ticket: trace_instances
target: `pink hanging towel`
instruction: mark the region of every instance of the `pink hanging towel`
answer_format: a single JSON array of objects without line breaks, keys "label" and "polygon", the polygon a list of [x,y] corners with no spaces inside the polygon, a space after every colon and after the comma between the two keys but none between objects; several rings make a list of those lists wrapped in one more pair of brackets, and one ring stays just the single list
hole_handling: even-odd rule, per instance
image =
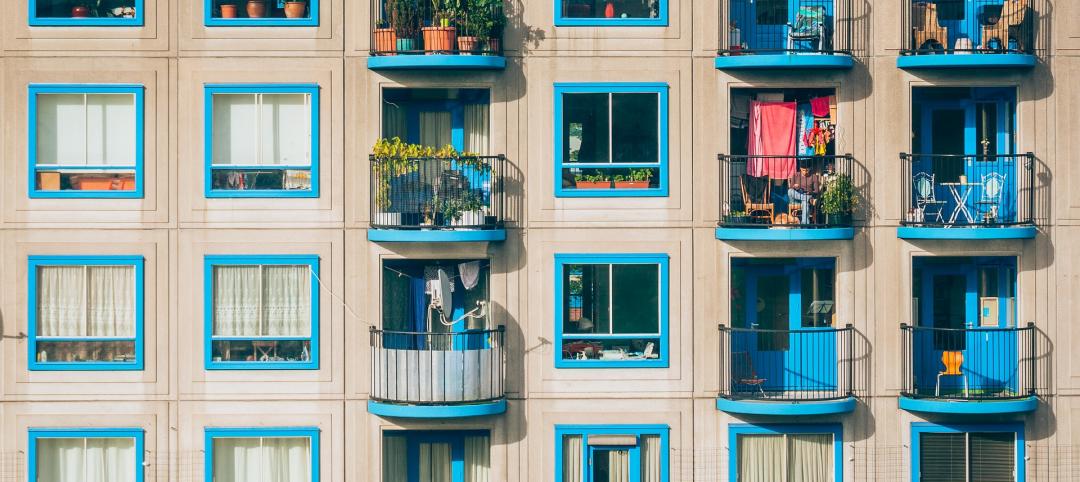
[{"label": "pink hanging towel", "polygon": [[812,113],[815,117],[828,117],[830,114],[830,100],[828,96],[824,97],[811,98],[810,102]]},{"label": "pink hanging towel", "polygon": [[749,160],[747,164],[747,174],[754,177],[762,177],[767,176],[773,179],[786,179],[792,176],[796,169],[796,161],[794,157],[786,158],[756,158],[752,156],[794,156],[796,148],[796,102],[765,102],[751,101],[748,147]]}]

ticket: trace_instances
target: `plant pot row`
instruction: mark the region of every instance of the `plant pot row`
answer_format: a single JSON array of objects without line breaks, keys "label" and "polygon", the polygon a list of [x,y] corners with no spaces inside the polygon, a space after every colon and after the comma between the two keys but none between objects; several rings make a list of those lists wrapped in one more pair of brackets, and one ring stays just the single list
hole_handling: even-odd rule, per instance
[{"label": "plant pot row", "polygon": [[[422,35],[422,48],[427,54],[468,53],[477,53],[485,50],[486,45],[486,53],[496,53],[500,51],[500,38],[483,38],[475,36],[458,36],[455,27],[424,27],[421,29]],[[375,51],[384,53],[417,51],[422,49],[417,45],[417,39],[399,37],[393,28],[378,28],[374,30],[375,44]]]},{"label": "plant pot row", "polygon": [[615,189],[645,189],[649,188],[649,181],[575,181],[575,185],[577,189],[611,189],[613,185]]},{"label": "plant pot row", "polygon": [[[248,18],[264,18],[268,17],[270,13],[269,0],[248,0],[245,5],[245,8]],[[305,18],[307,10],[307,1],[286,1],[284,8],[284,14],[286,18]],[[239,5],[234,3],[227,3],[220,5],[221,18],[239,18]]]}]

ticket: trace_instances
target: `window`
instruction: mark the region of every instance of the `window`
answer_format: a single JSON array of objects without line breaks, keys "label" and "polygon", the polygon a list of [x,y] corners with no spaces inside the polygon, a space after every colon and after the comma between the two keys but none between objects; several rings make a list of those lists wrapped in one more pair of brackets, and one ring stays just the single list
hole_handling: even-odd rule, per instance
[{"label": "window", "polygon": [[143,370],[143,258],[135,256],[30,256],[28,262],[28,349],[30,370]]},{"label": "window", "polygon": [[788,4],[789,0],[757,0],[755,9],[756,15],[757,25],[784,25],[789,22],[788,9]]},{"label": "window", "polygon": [[1020,424],[979,426],[971,425],[938,425],[930,423],[912,423],[912,462],[914,466],[912,472],[914,482],[1013,482],[1025,480],[1024,469],[1024,427]]},{"label": "window", "polygon": [[555,26],[668,26],[668,0],[555,0]]},{"label": "window", "polygon": [[668,124],[668,88],[666,84],[648,83],[617,83],[613,84],[555,84],[555,104],[556,130],[555,135],[556,197],[614,196],[667,196]]},{"label": "window", "polygon": [[206,111],[206,141],[205,196],[210,197],[318,197],[319,131],[319,89],[317,85],[208,85],[205,89]]},{"label": "window", "polygon": [[556,285],[557,301],[556,346],[562,347],[556,361],[556,368],[585,367],[667,367],[668,361],[668,256],[664,254],[631,254],[583,255],[556,255]]},{"label": "window", "polygon": [[382,482],[406,482],[412,480],[439,482],[481,482],[488,481],[491,468],[490,447],[490,437],[487,431],[388,431],[383,433],[383,473]]},{"label": "window", "polygon": [[205,433],[205,481],[218,482],[319,482],[319,428],[313,428],[206,428]]},{"label": "window", "polygon": [[35,198],[143,198],[143,110],[144,88],[138,85],[54,84],[32,84],[29,88],[28,102],[29,120],[29,197]]},{"label": "window", "polygon": [[234,0],[204,0],[204,25],[209,26],[238,26],[317,27],[319,23],[319,8],[320,0],[266,0],[263,5],[252,6],[245,2]]},{"label": "window", "polygon": [[842,428],[838,425],[763,425],[731,424],[729,428],[729,448],[731,456],[729,463],[729,480],[736,482],[838,482],[843,481]]},{"label": "window", "polygon": [[74,2],[70,0],[28,0],[29,26],[99,26],[140,27],[144,25],[144,0],[108,0],[100,2]]},{"label": "window", "polygon": [[460,152],[488,155],[490,147],[490,92],[486,89],[445,89],[387,88],[383,91],[382,137],[389,139],[397,137],[408,143],[419,144],[437,149],[450,145]]},{"label": "window", "polygon": [[29,433],[29,482],[140,482],[144,480],[143,473],[144,433],[142,429],[38,429],[30,428]]},{"label": "window", "polygon": [[206,311],[206,331],[205,364],[207,369],[318,369],[318,323],[319,317],[318,256],[269,255],[257,256],[227,256],[213,255],[205,257]]},{"label": "window", "polygon": [[555,430],[556,482],[660,482],[668,480],[668,451],[669,427],[662,425],[606,425],[570,426],[556,425]]}]

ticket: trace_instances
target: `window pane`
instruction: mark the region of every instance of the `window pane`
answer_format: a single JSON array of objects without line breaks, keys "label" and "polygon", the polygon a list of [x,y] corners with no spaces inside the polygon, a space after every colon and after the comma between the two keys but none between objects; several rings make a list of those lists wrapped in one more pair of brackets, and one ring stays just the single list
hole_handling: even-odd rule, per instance
[{"label": "window pane", "polygon": [[38,438],[37,443],[37,454],[36,458],[37,482],[134,482],[136,466],[135,440],[131,438]]},{"label": "window pane", "polygon": [[310,336],[311,321],[311,275],[308,265],[290,265],[286,266],[264,266],[264,285],[262,302],[264,313],[265,335],[272,336],[303,337]]},{"label": "window pane", "polygon": [[659,163],[659,132],[658,117],[659,95],[654,93],[612,93],[612,161],[619,163]]},{"label": "window pane", "polygon": [[218,336],[259,336],[264,334],[260,322],[261,266],[214,266],[213,294],[213,335]]},{"label": "window pane", "polygon": [[737,466],[738,482],[774,482],[784,480],[785,468],[785,448],[783,435],[738,435],[737,440],[737,451],[738,455]]},{"label": "window pane", "polygon": [[89,278],[88,291],[88,319],[87,336],[135,337],[135,306],[136,302],[135,271],[134,266],[92,266],[87,269]]},{"label": "window pane", "polygon": [[969,433],[970,455],[970,468],[971,482],[1010,482],[1015,481],[1015,434],[1008,432],[1003,433]]},{"label": "window pane", "polygon": [[630,474],[629,450],[623,449],[602,449],[598,450],[592,450],[591,476],[591,482],[630,482]]},{"label": "window pane", "polygon": [[834,269],[823,269],[809,268],[802,270],[801,277],[802,327],[827,327],[832,326],[834,313]]},{"label": "window pane", "polygon": [[259,164],[258,147],[258,120],[256,98],[255,94],[213,94],[212,165],[238,164],[245,165]]},{"label": "window pane", "polygon": [[87,336],[85,294],[85,270],[83,266],[46,266],[38,268],[38,297],[37,330],[38,336],[55,337],[74,337]]},{"label": "window pane", "polygon": [[94,165],[134,165],[136,157],[136,116],[134,96],[129,94],[92,94],[86,96],[87,164]]},{"label": "window pane", "polygon": [[564,18],[657,18],[659,14],[659,2],[655,0],[562,0],[562,12]]},{"label": "window pane", "polygon": [[609,265],[605,264],[595,265],[564,265],[564,290],[568,291],[568,296],[564,304],[568,313],[564,314],[567,321],[564,325],[564,333],[610,333],[609,292],[610,280]]},{"label": "window pane", "polygon": [[640,478],[641,482],[662,482],[662,462],[664,455],[662,451],[661,440],[659,436],[655,435],[643,435],[639,437],[640,443],[640,461],[641,465],[640,470],[641,477]]},{"label": "window pane", "polygon": [[38,94],[37,99],[37,145],[37,164],[83,165],[87,164],[87,130],[85,102],[86,96],[82,94]]},{"label": "window pane", "polygon": [[659,333],[660,316],[659,311],[659,269],[658,265],[617,264],[612,267],[613,298],[612,305],[613,333]]},{"label": "window pane", "polygon": [[402,436],[383,435],[383,448],[382,461],[383,475],[382,482],[407,482],[408,478],[408,465],[407,438]]},{"label": "window pane", "polygon": [[966,433],[922,433],[920,437],[920,481],[925,482],[949,482],[964,481],[966,477],[966,458],[965,441]]},{"label": "window pane", "polygon": [[832,480],[833,438],[832,434],[792,434],[787,436],[788,440],[788,480],[803,482],[828,482]]},{"label": "window pane", "polygon": [[213,439],[213,477],[215,482],[311,482],[311,456],[310,437],[220,437]]},{"label": "window pane", "polygon": [[757,334],[757,340],[758,350],[766,351],[785,350],[789,349],[789,335],[782,330],[790,330],[790,301],[789,297],[790,287],[788,276],[784,275],[773,275],[769,276],[758,276],[757,281],[757,288],[758,298],[754,301],[756,313],[756,324],[755,328],[763,330],[781,330]]},{"label": "window pane", "polygon": [[605,163],[610,162],[609,147],[609,93],[570,93],[563,96],[564,107],[562,131],[564,136],[562,157],[565,163]]},{"label": "window pane", "polygon": [[419,443],[419,482],[455,482],[452,480],[451,461],[451,445],[448,443]]},{"label": "window pane", "polygon": [[311,132],[312,122],[308,94],[291,93],[287,94],[261,94],[260,123],[261,156],[259,164],[266,165],[282,164],[287,165],[311,165],[310,150],[312,145]]},{"label": "window pane", "polygon": [[783,25],[788,23],[788,0],[757,0],[756,7],[756,19],[758,25]]},{"label": "window pane", "polygon": [[562,480],[565,482],[582,482],[583,468],[582,435],[565,435],[562,441]]},{"label": "window pane", "polygon": [[465,478],[464,482],[489,482],[490,460],[490,437],[486,435],[482,436],[469,436],[464,438],[464,462]]}]

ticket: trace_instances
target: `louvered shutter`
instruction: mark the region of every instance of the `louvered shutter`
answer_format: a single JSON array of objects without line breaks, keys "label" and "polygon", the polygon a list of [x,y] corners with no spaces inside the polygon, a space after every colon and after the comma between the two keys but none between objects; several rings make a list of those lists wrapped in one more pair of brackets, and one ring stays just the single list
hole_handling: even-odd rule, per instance
[{"label": "louvered shutter", "polygon": [[970,482],[1015,482],[1016,478],[1015,473],[1015,434],[1008,432],[1003,433],[969,433],[970,457]]},{"label": "louvered shutter", "polygon": [[923,433],[920,437],[920,482],[965,482],[966,466],[965,433]]}]

